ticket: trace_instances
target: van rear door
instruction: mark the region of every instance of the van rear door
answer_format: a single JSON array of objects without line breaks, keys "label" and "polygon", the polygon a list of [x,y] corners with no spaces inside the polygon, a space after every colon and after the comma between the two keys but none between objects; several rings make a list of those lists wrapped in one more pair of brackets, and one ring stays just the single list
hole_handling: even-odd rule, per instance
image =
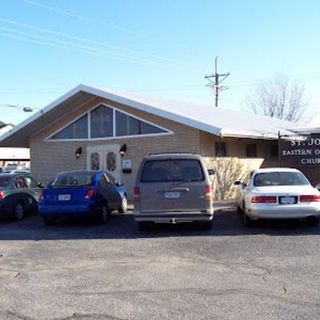
[{"label": "van rear door", "polygon": [[146,160],[143,165],[140,175],[140,180],[139,184],[140,192],[140,212],[143,213],[159,212],[163,213],[168,212],[198,212],[206,209],[207,204],[205,200],[205,194],[206,178],[202,163],[197,159],[171,158],[166,159],[158,159]]}]

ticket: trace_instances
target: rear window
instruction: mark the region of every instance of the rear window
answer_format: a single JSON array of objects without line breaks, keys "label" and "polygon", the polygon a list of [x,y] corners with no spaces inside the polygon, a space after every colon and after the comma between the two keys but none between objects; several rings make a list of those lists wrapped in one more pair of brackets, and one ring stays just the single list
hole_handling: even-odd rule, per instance
[{"label": "rear window", "polygon": [[144,165],[141,176],[141,182],[163,182],[186,181],[203,181],[205,177],[202,168],[202,166],[199,160],[191,159],[168,159],[164,160],[149,160],[144,163]]},{"label": "rear window", "polygon": [[297,172],[269,172],[265,173],[261,173],[257,174],[254,178],[254,186],[282,186],[303,185],[308,185],[309,183],[308,181],[301,173]]},{"label": "rear window", "polygon": [[55,187],[84,186],[89,186],[93,185],[94,175],[93,173],[80,173],[76,172],[78,173],[73,173],[61,174],[55,177],[53,181],[52,181],[50,185],[51,187]]}]

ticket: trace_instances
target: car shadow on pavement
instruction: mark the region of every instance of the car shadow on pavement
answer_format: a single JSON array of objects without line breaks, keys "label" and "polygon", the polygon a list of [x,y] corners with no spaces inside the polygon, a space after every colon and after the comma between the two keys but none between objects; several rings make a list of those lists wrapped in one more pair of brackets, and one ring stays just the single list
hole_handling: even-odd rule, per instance
[{"label": "car shadow on pavement", "polygon": [[176,237],[204,236],[202,237],[254,235],[263,234],[273,236],[291,236],[320,235],[320,227],[310,227],[305,222],[297,220],[268,220],[260,221],[253,227],[245,227],[240,214],[229,208],[216,211],[211,230],[203,230],[199,227],[193,224],[177,224],[175,225],[163,224],[154,225],[149,231],[139,231],[131,212],[124,214],[113,214],[108,224],[102,225],[91,219],[87,218],[81,218],[66,219],[59,221],[54,226],[46,226],[39,215],[27,217],[22,221],[18,222],[10,220],[0,220],[0,240],[32,240],[36,241],[43,240],[94,239],[126,239],[149,238]]}]

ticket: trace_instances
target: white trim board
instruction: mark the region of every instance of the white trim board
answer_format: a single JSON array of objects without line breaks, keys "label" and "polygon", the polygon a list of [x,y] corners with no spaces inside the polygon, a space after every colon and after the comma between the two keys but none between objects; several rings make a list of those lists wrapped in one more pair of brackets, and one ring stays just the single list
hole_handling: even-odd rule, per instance
[{"label": "white trim board", "polygon": [[[44,141],[49,142],[54,142],[75,141],[92,141],[107,140],[111,140],[129,138],[152,137],[156,136],[173,135],[174,132],[157,124],[156,124],[127,112],[115,107],[105,103],[101,102],[102,103],[98,103],[91,108],[85,112],[81,114],[65,125],[61,127],[57,130],[44,139]],[[167,132],[143,134],[120,136],[116,136],[116,114],[117,110],[120,113],[124,114],[144,123],[145,123]],[[105,137],[91,138],[91,114],[94,110],[102,105],[107,108],[112,109],[113,115],[113,137]],[[75,122],[85,116],[87,116],[87,122],[88,138],[78,138],[56,139],[52,139],[53,136]]]}]

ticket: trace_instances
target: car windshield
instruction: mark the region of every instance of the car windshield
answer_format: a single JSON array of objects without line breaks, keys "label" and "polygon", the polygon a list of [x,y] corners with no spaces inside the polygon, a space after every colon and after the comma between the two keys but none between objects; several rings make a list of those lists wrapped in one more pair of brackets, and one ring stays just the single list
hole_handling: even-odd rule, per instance
[{"label": "car windshield", "polygon": [[307,179],[301,173],[297,172],[268,172],[264,173],[260,173],[255,175],[254,180],[254,186],[288,186],[297,185],[295,186],[302,185],[309,185],[309,183]]},{"label": "car windshield", "polygon": [[60,174],[54,178],[50,185],[52,187],[66,187],[73,186],[71,187],[82,186],[91,186],[93,183],[93,179],[94,175],[93,173],[81,172],[77,172],[73,173],[68,173]]},{"label": "car windshield", "polygon": [[3,176],[5,177],[0,177],[0,188],[4,188],[8,186],[10,182],[11,178],[8,176]]},{"label": "car windshield", "polygon": [[141,182],[164,182],[187,181],[204,181],[204,174],[199,160],[189,159],[167,159],[165,160],[149,160],[145,162],[142,172],[141,178]]}]

